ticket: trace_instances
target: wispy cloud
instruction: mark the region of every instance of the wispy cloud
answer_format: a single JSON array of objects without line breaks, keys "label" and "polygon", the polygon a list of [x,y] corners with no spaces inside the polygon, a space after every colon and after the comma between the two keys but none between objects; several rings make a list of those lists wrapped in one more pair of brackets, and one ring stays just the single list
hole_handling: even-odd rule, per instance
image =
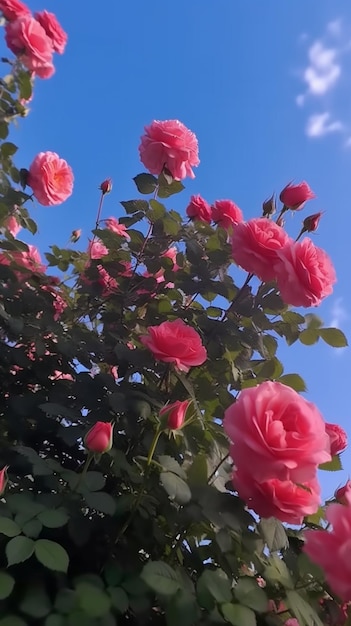
[{"label": "wispy cloud", "polygon": [[348,313],[346,309],[343,304],[343,298],[339,297],[334,302],[331,311],[330,327],[334,327],[339,328],[345,321],[349,319]]},{"label": "wispy cloud", "polygon": [[307,89],[308,93],[318,96],[325,94],[334,87],[341,74],[341,66],[337,60],[338,52],[336,48],[326,48],[322,42],[318,40],[311,45],[308,53],[309,59],[309,64],[304,72],[304,80],[307,85]]},{"label": "wispy cloud", "polygon": [[308,119],[306,127],[306,136],[313,138],[322,137],[328,134],[343,131],[343,124],[338,120],[332,121],[330,112],[325,112],[320,114],[312,114]]}]

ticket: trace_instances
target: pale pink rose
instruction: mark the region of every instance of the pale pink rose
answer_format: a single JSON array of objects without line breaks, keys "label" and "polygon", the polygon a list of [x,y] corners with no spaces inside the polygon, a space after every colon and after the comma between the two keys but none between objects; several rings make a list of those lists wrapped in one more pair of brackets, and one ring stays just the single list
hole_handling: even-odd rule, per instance
[{"label": "pale pink rose", "polygon": [[351,505],[351,480],[348,480],[344,486],[338,488],[335,492],[334,496],[338,503],[346,505]]},{"label": "pale pink rose", "polygon": [[177,265],[177,256],[178,252],[177,247],[173,246],[166,250],[163,254],[162,252],[161,257],[168,258],[173,262],[173,265],[172,270],[177,272],[180,268],[181,267]]},{"label": "pale pink rose", "polygon": [[198,156],[198,142],[196,136],[178,120],[171,120],[161,121],[155,120],[149,125],[144,128],[145,133],[141,138],[141,143],[139,147],[140,159],[146,168],[154,175],[159,175],[165,167],[175,180],[181,180],[187,177],[195,178],[192,167],[198,166],[200,162]]},{"label": "pale pink rose", "polygon": [[303,549],[310,559],[322,568],[326,579],[332,590],[345,602],[351,601],[351,505],[333,504],[326,508],[326,519],[331,526],[329,530],[309,530],[304,533],[306,542]]},{"label": "pale pink rose", "polygon": [[59,54],[63,54],[67,41],[68,36],[59,23],[55,14],[49,12],[45,10],[44,11],[38,12],[34,14],[35,19],[38,21],[45,31],[47,36],[51,40],[51,44],[54,51],[58,52]]},{"label": "pale pink rose", "polygon": [[96,239],[91,241],[90,240],[88,247],[88,254],[91,259],[99,259],[109,254],[109,252],[107,248],[100,240]]},{"label": "pale pink rose", "polygon": [[44,206],[51,206],[61,204],[72,194],[74,177],[72,170],[65,160],[60,158],[56,153],[50,151],[39,153],[35,158],[30,166],[27,183],[32,189],[34,195],[38,202]]},{"label": "pale pink rose", "polygon": [[140,337],[141,343],[151,351],[156,360],[170,363],[174,363],[176,367],[179,371],[188,372],[190,367],[201,365],[206,361],[207,355],[206,349],[202,344],[199,334],[191,327],[186,324],[180,319],[173,321],[166,321],[157,326],[150,326],[148,329],[148,334]]},{"label": "pale pink rose", "polygon": [[268,282],[275,279],[276,275],[274,264],[277,260],[277,252],[285,246],[292,245],[293,242],[284,230],[272,221],[266,218],[255,218],[248,221],[237,224],[233,231],[232,240],[232,255],[235,262],[246,271],[256,275],[263,281]]},{"label": "pale pink rose", "polygon": [[186,213],[190,219],[193,219],[210,223],[212,219],[212,214],[210,205],[199,195],[192,195],[189,203],[186,209]]},{"label": "pale pink rose", "polygon": [[265,588],[267,584],[263,577],[259,576],[256,579],[258,586],[262,588]]},{"label": "pale pink rose", "polygon": [[107,229],[108,229],[120,236],[127,238],[127,240],[131,240],[129,235],[126,227],[124,224],[120,224],[118,220],[114,217],[111,217],[104,220]]},{"label": "pale pink rose", "polygon": [[327,434],[330,439],[331,455],[334,456],[339,454],[345,450],[348,444],[348,440],[347,435],[345,431],[342,427],[337,424],[329,423],[325,424]]},{"label": "pale pink rose", "polygon": [[283,204],[288,208],[294,210],[301,210],[308,199],[312,199],[316,197],[314,193],[309,186],[305,181],[304,181],[296,185],[290,183],[284,188],[280,194],[280,199]]},{"label": "pale pink rose", "polygon": [[51,285],[42,285],[42,289],[52,294],[53,300],[53,307],[55,312],[54,315],[54,320],[57,321],[61,316],[64,311],[67,307],[67,302],[63,298],[59,290],[55,289],[55,287]]},{"label": "pale pink rose", "polygon": [[102,288],[102,297],[106,297],[114,293],[118,290],[118,285],[115,279],[110,275],[106,269],[100,265],[97,267],[99,275],[98,283]]},{"label": "pale pink rose", "polygon": [[52,61],[52,56],[53,52],[51,42],[42,26],[30,15],[26,15],[8,23],[5,28],[5,36],[6,42],[10,50],[18,57],[28,70],[33,72],[42,78],[49,78],[55,71]]},{"label": "pale pink rose", "polygon": [[243,215],[241,210],[233,201],[229,200],[217,200],[212,207],[212,220],[221,227],[227,229],[238,223],[243,221]]},{"label": "pale pink rose", "polygon": [[12,21],[24,16],[30,15],[30,9],[23,3],[19,0],[0,0],[0,10],[5,18],[9,21]]},{"label": "pale pink rose", "polygon": [[[22,266],[26,273],[44,273],[48,267],[43,264],[38,249],[33,245],[28,245],[28,251],[12,251],[5,254],[0,254],[0,263],[4,265],[12,265],[12,261],[17,265]],[[17,277],[20,279],[24,278],[22,271],[15,269],[14,271]]]},{"label": "pale pink rose", "polygon": [[274,517],[283,522],[299,525],[302,524],[304,517],[312,514],[316,512],[321,503],[320,492],[320,488],[316,477],[309,482],[296,484],[290,480],[280,480],[273,477],[263,481],[254,480],[251,474],[238,470],[234,472],[232,479],[234,486],[242,500],[246,503],[248,507],[256,512],[260,516],[265,518]]},{"label": "pale pink rose", "polygon": [[118,380],[119,376],[118,371],[118,366],[111,366],[109,372],[110,370],[110,373],[113,377],[115,381]]},{"label": "pale pink rose", "polygon": [[336,274],[331,259],[323,249],[316,247],[310,238],[305,238],[303,241],[286,245],[277,252],[277,259],[274,265],[274,270],[281,296],[285,303],[290,305],[307,307],[312,306],[318,306],[322,300],[333,292],[333,285],[336,281]]},{"label": "pale pink rose", "polygon": [[166,421],[167,428],[171,430],[178,430],[183,426],[188,408],[191,403],[190,399],[185,401],[176,401],[163,407],[159,413],[161,418],[164,418]]},{"label": "pale pink rose", "polygon": [[119,277],[120,276],[127,277],[131,277],[133,273],[132,266],[130,261],[120,261],[119,264],[124,268],[123,270],[118,272]]},{"label": "pale pink rose", "polygon": [[290,618],[284,622],[284,626],[300,626],[300,622],[295,618]]},{"label": "pale pink rose", "polygon": [[247,473],[258,482],[268,480],[274,477],[282,481],[291,480],[297,483],[306,483],[313,479],[318,465],[331,460],[329,439],[325,430],[325,423],[316,406],[306,400],[291,388],[280,383],[267,381],[255,387],[244,389],[237,400],[226,410],[223,425],[225,431],[232,442],[231,455],[238,471]]},{"label": "pale pink rose", "polygon": [[5,227],[13,237],[16,237],[17,235],[20,231],[22,227],[21,226],[14,215],[10,215],[7,219],[4,224]]}]

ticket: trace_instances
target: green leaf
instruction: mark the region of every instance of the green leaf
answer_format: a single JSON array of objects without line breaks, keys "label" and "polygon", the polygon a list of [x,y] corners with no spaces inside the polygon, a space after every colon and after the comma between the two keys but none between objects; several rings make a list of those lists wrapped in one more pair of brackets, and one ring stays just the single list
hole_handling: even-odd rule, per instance
[{"label": "green leaf", "polygon": [[77,585],[76,589],[79,601],[80,608],[90,617],[96,618],[104,616],[110,610],[111,604],[111,600],[105,591],[87,582],[82,582]]},{"label": "green leaf", "polygon": [[8,615],[0,620],[0,626],[28,626],[26,622],[21,618],[15,615]]},{"label": "green leaf", "polygon": [[59,543],[45,539],[40,539],[35,542],[35,555],[39,562],[49,569],[52,570],[66,573],[69,565],[69,557],[66,551]]},{"label": "green leaf", "polygon": [[57,614],[51,614],[46,618],[45,622],[45,626],[66,626],[65,618],[61,615]]},{"label": "green leaf", "polygon": [[286,588],[292,589],[294,586],[290,573],[285,562],[277,555],[270,556],[269,562],[264,571],[263,577],[268,581],[274,584],[278,583],[282,585]]},{"label": "green leaf", "polygon": [[188,470],[188,481],[191,486],[206,486],[208,478],[208,474],[207,455],[199,453],[194,457],[193,461]]},{"label": "green leaf", "polygon": [[34,551],[34,547],[35,543],[32,539],[20,535],[15,537],[8,542],[6,546],[6,554],[9,567],[10,566],[25,561],[31,557]]},{"label": "green leaf", "polygon": [[313,328],[307,328],[300,333],[299,338],[300,342],[305,345],[312,345],[318,342],[319,338],[319,331]]},{"label": "green leaf", "polygon": [[114,499],[110,494],[104,492],[98,491],[100,492],[91,492],[85,494],[85,500],[88,506],[91,508],[111,516],[115,514],[116,508],[116,503]]},{"label": "green leaf", "polygon": [[158,461],[166,471],[168,471],[178,475],[181,478],[186,479],[186,473],[182,467],[180,465],[173,457],[166,455],[161,455],[158,457]]},{"label": "green leaf", "polygon": [[283,525],[280,521],[275,518],[271,517],[272,518],[261,519],[259,525],[259,529],[270,551],[274,552],[288,547],[289,543],[285,529]]},{"label": "green leaf", "polygon": [[68,521],[68,516],[67,512],[63,509],[47,509],[38,514],[38,519],[43,526],[50,528],[58,528],[64,526]]},{"label": "green leaf", "polygon": [[268,601],[266,594],[262,588],[258,586],[257,581],[250,577],[244,577],[239,579],[234,589],[234,594],[237,600],[242,604],[258,612],[263,612],[267,611]]},{"label": "green leaf", "polygon": [[181,586],[176,574],[174,570],[167,564],[162,561],[149,561],[144,567],[141,574],[142,580],[156,593],[163,595],[170,596],[175,594]]},{"label": "green leaf", "polygon": [[171,500],[173,500],[179,504],[185,504],[191,500],[191,492],[189,487],[185,481],[175,474],[171,472],[161,472],[160,476],[160,480],[165,490],[168,494]]},{"label": "green leaf", "polygon": [[57,611],[63,614],[68,614],[72,612],[77,605],[77,597],[76,592],[71,589],[63,588],[58,591],[56,598],[54,607]]},{"label": "green leaf", "polygon": [[14,155],[17,151],[18,149],[16,145],[11,142],[4,142],[1,146],[1,153],[4,158]]},{"label": "green leaf", "polygon": [[8,537],[15,537],[21,533],[21,529],[16,522],[15,523],[12,519],[5,517],[0,517],[0,532]]},{"label": "green leaf", "polygon": [[[206,594],[210,594],[215,601],[221,603],[226,603],[232,601],[232,595],[231,584],[227,576],[223,570],[219,569],[214,570],[206,569],[201,575],[198,581],[197,590],[199,597],[200,605],[201,603],[200,599]],[[206,604],[204,608],[207,608]]]},{"label": "green leaf", "polygon": [[1,121],[3,122],[0,122],[0,139],[6,139],[8,135],[9,131],[9,125],[5,122]]},{"label": "green leaf", "polygon": [[347,339],[345,335],[340,329],[336,328],[320,328],[318,332],[320,337],[329,345],[333,347],[341,348],[343,347],[347,347],[348,345]]},{"label": "green leaf", "polygon": [[46,592],[44,586],[37,585],[27,588],[26,593],[24,597],[19,606],[20,610],[24,613],[36,619],[40,619],[48,615],[51,609],[51,603],[49,597]]},{"label": "green leaf", "polygon": [[158,184],[157,179],[153,175],[146,173],[142,173],[133,178],[139,192],[146,195],[153,194]]},{"label": "green leaf", "polygon": [[106,565],[104,569],[104,577],[107,584],[111,587],[115,587],[119,585],[123,578],[123,570],[119,564],[112,562]]},{"label": "green leaf", "polygon": [[145,214],[147,213],[149,209],[149,205],[147,201],[146,200],[136,199],[137,200],[123,201],[120,203],[124,208],[127,214],[133,214],[139,212],[141,212]]},{"label": "green leaf", "polygon": [[279,382],[288,386],[298,392],[305,392],[307,389],[305,382],[302,377],[298,374],[294,373],[290,374],[288,374],[280,376],[277,380],[276,382]]},{"label": "green leaf", "polygon": [[313,623],[313,626],[323,626],[323,624],[319,618],[317,614],[312,607],[297,591],[293,590],[287,590],[286,595],[286,604],[291,610],[295,616],[300,626],[311,626]]},{"label": "green leaf", "polygon": [[224,617],[228,622],[234,626],[257,626],[256,617],[254,611],[247,607],[239,604],[226,603],[221,605],[221,610]]},{"label": "green leaf", "polygon": [[319,469],[327,471],[339,471],[343,469],[341,462],[340,456],[338,455],[334,455],[331,461],[324,463],[319,466]]},{"label": "green leaf", "polygon": [[160,185],[158,191],[158,197],[164,199],[169,197],[172,195],[179,193],[186,188],[184,186],[180,181],[173,180],[171,184],[163,184],[163,180],[162,182],[161,177],[160,175],[159,180]]},{"label": "green leaf", "polygon": [[188,591],[180,588],[175,595],[170,600],[166,609],[166,616],[167,626],[179,626],[180,624],[183,626],[191,626],[198,622],[199,610],[195,597]]},{"label": "green leaf", "polygon": [[128,609],[129,605],[129,601],[128,596],[124,589],[120,587],[114,588],[109,587],[108,592],[111,599],[112,605],[120,614],[124,614]]},{"label": "green leaf", "polygon": [[4,600],[5,599],[11,594],[15,584],[15,581],[13,577],[6,572],[0,571],[0,600]]},{"label": "green leaf", "polygon": [[105,478],[101,472],[93,471],[88,471],[84,478],[84,485],[91,491],[97,491],[103,489],[105,485]]},{"label": "green leaf", "polygon": [[19,94],[21,99],[28,100],[29,100],[32,94],[32,83],[31,78],[29,72],[23,71],[21,71],[18,75],[18,80],[19,84],[20,92]]},{"label": "green leaf", "polygon": [[321,327],[323,323],[322,319],[317,316],[318,315],[311,313],[309,313],[304,316],[305,322],[306,323],[308,328],[315,329],[317,329]]},{"label": "green leaf", "polygon": [[[42,525],[40,521],[37,519],[32,519],[23,524],[22,531],[25,535],[34,539],[35,539],[39,536],[42,529]],[[19,516],[16,516],[16,520],[17,518]]]}]

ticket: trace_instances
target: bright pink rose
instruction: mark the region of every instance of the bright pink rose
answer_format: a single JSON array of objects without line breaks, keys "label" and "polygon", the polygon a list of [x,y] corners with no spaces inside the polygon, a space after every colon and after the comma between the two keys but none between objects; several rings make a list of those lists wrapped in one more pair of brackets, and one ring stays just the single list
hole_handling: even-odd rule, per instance
[{"label": "bright pink rose", "polygon": [[227,229],[238,223],[243,221],[243,215],[241,210],[233,201],[229,200],[217,200],[212,207],[212,220],[221,227]]},{"label": "bright pink rose", "polygon": [[96,239],[91,241],[90,240],[88,247],[88,254],[91,259],[99,259],[109,254],[109,252],[107,248],[100,240]]},{"label": "bright pink rose", "polygon": [[185,401],[177,401],[171,404],[164,406],[160,411],[160,416],[165,418],[167,424],[167,428],[171,430],[178,430],[183,426],[187,410],[191,402],[192,401],[187,400]]},{"label": "bright pink rose", "polygon": [[84,444],[87,450],[91,452],[101,454],[107,452],[112,449],[113,441],[113,424],[111,423],[102,422],[98,421],[87,433],[84,438]]},{"label": "bright pink rose", "polygon": [[351,505],[351,480],[348,480],[345,485],[341,487],[336,490],[334,495],[336,500],[341,504],[346,505]]},{"label": "bright pink rose", "polygon": [[304,551],[309,557],[314,562],[322,568],[326,579],[332,590],[345,602],[351,601],[351,505],[345,506],[341,504],[332,504],[326,508],[326,518],[331,526],[331,530],[309,530],[305,532],[305,540]]},{"label": "bright pink rose", "polygon": [[16,237],[17,235],[20,231],[22,227],[21,226],[14,215],[10,215],[7,219],[4,224],[5,227],[13,237]]},{"label": "bright pink rose", "polygon": [[47,36],[51,41],[52,49],[60,54],[63,54],[67,41],[68,36],[61,26],[54,14],[45,10],[40,12],[35,13],[34,17],[38,21],[45,31]]},{"label": "bright pink rose", "polygon": [[120,236],[124,237],[130,240],[130,236],[129,235],[126,227],[124,224],[120,224],[118,220],[114,217],[111,217],[104,220],[107,229],[108,229]]},{"label": "bright pink rose", "polygon": [[34,195],[40,204],[44,206],[51,206],[61,204],[72,194],[74,177],[72,170],[65,160],[60,158],[56,153],[48,151],[39,153],[35,158],[30,166],[27,183],[32,189]]},{"label": "bright pink rose", "polygon": [[[0,254],[0,263],[4,265],[12,265],[12,260],[17,265],[22,266],[26,272],[33,273],[44,273],[48,267],[42,264],[40,254],[37,248],[33,245],[28,245],[28,251],[14,251],[4,254]],[[19,280],[23,278],[23,273],[18,270],[14,270],[15,273]]]},{"label": "bright pink rose", "polygon": [[183,320],[178,319],[174,321],[166,321],[157,326],[150,326],[148,329],[148,334],[140,337],[141,343],[147,347],[153,354],[156,360],[170,363],[174,363],[177,369],[184,372],[188,372],[190,367],[200,365],[204,363],[207,357],[207,353],[205,348],[202,344],[201,339],[195,329],[185,324]]},{"label": "bright pink rose", "polygon": [[342,427],[337,424],[330,423],[326,423],[325,426],[328,437],[329,435],[330,441],[331,455],[334,456],[339,454],[345,450],[348,444],[348,439],[347,435],[345,431]]},{"label": "bright pink rose", "polygon": [[256,275],[263,281],[268,282],[275,279],[276,275],[274,268],[274,264],[277,260],[277,252],[285,246],[287,247],[293,243],[285,231],[279,226],[272,221],[266,218],[255,218],[245,222],[238,223],[233,231],[232,242],[232,254],[234,261],[246,271]]},{"label": "bright pink rose", "polygon": [[111,366],[109,370],[111,374],[115,381],[118,380],[119,376],[118,371],[118,366]]},{"label": "bright pink rose", "polygon": [[210,223],[212,219],[212,214],[210,205],[199,195],[191,195],[190,202],[186,209],[186,212],[189,218]]},{"label": "bright pink rose", "polygon": [[240,394],[238,400],[226,409],[223,425],[225,431],[232,442],[231,455],[238,471],[247,473],[258,482],[268,480],[274,477],[282,481],[291,480],[297,483],[305,483],[313,480],[318,465],[331,460],[329,440],[325,430],[325,422],[315,405],[306,400],[291,388],[280,383],[267,381],[253,388],[244,389]]},{"label": "bright pink rose", "polygon": [[97,267],[99,275],[98,283],[102,288],[102,297],[106,297],[114,293],[118,290],[118,285],[115,279],[110,275],[106,269],[100,265]]},{"label": "bright pink rose", "polygon": [[320,492],[320,488],[316,478],[304,484],[296,484],[290,480],[280,480],[276,478],[271,478],[261,482],[253,479],[250,473],[242,472],[239,470],[234,472],[232,480],[235,488],[243,501],[260,516],[265,518],[274,517],[283,522],[301,525],[305,516],[315,513],[321,503]]},{"label": "bright pink rose", "polygon": [[299,621],[295,618],[290,618],[284,622],[284,626],[300,626],[300,625]]},{"label": "bright pink rose", "polygon": [[332,286],[336,281],[336,274],[331,259],[323,249],[316,247],[310,238],[305,238],[303,241],[286,245],[281,249],[277,251],[277,258],[274,268],[281,297],[285,303],[290,305],[307,307],[312,306],[318,306],[324,298],[331,294],[333,290]]},{"label": "bright pink rose", "polygon": [[7,45],[14,54],[18,56],[27,69],[33,72],[42,78],[49,78],[55,72],[52,60],[52,56],[53,52],[51,42],[42,26],[30,15],[26,15],[8,23],[5,28],[5,37]]},{"label": "bright pink rose", "polygon": [[178,251],[176,247],[172,246],[163,253],[162,252],[161,257],[168,258],[173,262],[173,265],[172,269],[173,271],[177,271],[181,268],[177,264],[177,257]]},{"label": "bright pink rose", "polygon": [[19,0],[0,0],[0,10],[3,14],[3,16],[9,21],[17,20],[16,19],[30,14],[30,9],[23,3]]},{"label": "bright pink rose", "polygon": [[198,144],[196,136],[178,120],[171,120],[161,121],[155,120],[150,125],[145,127],[145,134],[141,138],[141,143],[139,147],[140,159],[146,168],[154,175],[159,175],[165,167],[175,180],[181,180],[187,177],[195,178],[192,167],[198,166],[200,162],[198,156]]},{"label": "bright pink rose", "polygon": [[302,209],[307,200],[312,199],[316,197],[314,193],[309,186],[305,181],[304,181],[296,185],[289,183],[282,191],[280,195],[280,199],[283,204],[288,208],[294,210],[298,210]]},{"label": "bright pink rose", "polygon": [[7,471],[9,467],[10,466],[6,465],[0,471],[0,496],[2,496],[6,488],[6,487],[8,480]]}]

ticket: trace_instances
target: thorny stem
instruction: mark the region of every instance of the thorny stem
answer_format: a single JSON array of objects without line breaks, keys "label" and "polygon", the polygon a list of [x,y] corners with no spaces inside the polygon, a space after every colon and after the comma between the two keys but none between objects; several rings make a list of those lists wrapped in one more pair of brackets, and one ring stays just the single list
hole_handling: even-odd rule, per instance
[{"label": "thorny stem", "polygon": [[213,479],[216,475],[218,471],[221,466],[229,457],[230,456],[228,452],[219,462],[215,467],[214,469],[208,478],[207,483],[209,484]]},{"label": "thorny stem", "polygon": [[253,273],[249,273],[247,276],[245,281],[241,288],[239,289],[231,303],[227,309],[223,311],[222,317],[221,317],[220,321],[223,321],[227,315],[231,310],[240,297],[242,293],[245,288],[249,283],[253,277],[254,275]]},{"label": "thorny stem", "polygon": [[[140,251],[137,257],[136,264],[133,270],[133,275],[132,273],[131,281],[132,281],[136,273],[136,271],[141,262],[142,256],[144,252],[147,243],[151,235],[153,225],[150,221],[148,230],[145,238]],[[153,199],[156,199],[158,194],[159,187],[158,184],[155,188]]]}]

